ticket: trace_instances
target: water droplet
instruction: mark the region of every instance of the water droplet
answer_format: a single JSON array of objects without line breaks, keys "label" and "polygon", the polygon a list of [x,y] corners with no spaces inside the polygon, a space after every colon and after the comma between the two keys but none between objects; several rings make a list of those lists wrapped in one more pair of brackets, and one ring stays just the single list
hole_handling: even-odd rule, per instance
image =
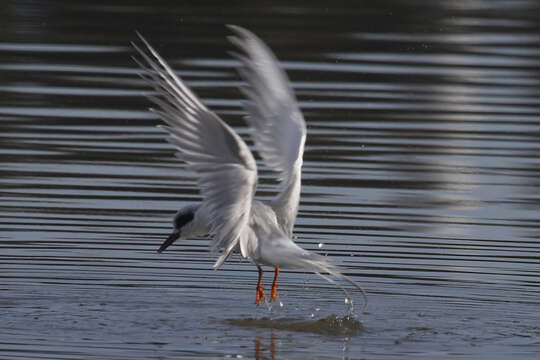
[{"label": "water droplet", "polygon": [[324,245],[325,244],[321,242],[318,244],[318,248],[322,248]]},{"label": "water droplet", "polygon": [[280,301],[279,304],[280,307],[283,307],[284,306],[283,302]]},{"label": "water droplet", "polygon": [[315,316],[315,314],[313,313],[309,316],[312,318],[316,317]]},{"label": "water droplet", "polygon": [[344,302],[346,303],[344,304],[348,304],[349,302],[349,298],[345,298]]},{"label": "water droplet", "polygon": [[315,311],[318,311],[316,312],[320,311],[320,308],[316,307],[318,308],[315,308]]}]

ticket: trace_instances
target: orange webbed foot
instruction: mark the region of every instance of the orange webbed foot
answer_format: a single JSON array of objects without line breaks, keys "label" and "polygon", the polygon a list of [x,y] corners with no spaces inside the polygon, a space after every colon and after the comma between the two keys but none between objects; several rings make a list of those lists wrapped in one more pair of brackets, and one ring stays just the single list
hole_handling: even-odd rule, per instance
[{"label": "orange webbed foot", "polygon": [[258,306],[260,306],[261,302],[261,299],[267,300],[267,297],[261,285],[257,287],[256,299],[255,301]]},{"label": "orange webbed foot", "polygon": [[259,265],[258,268],[258,274],[259,274],[257,286],[256,300],[255,301],[258,306],[260,306],[261,302],[261,299],[265,299],[266,301],[267,297],[266,294],[265,294],[261,283],[262,281],[262,277],[263,271],[261,267]]},{"label": "orange webbed foot", "polygon": [[272,294],[271,292],[270,302],[272,302],[276,300],[277,298],[277,288],[272,288]]}]

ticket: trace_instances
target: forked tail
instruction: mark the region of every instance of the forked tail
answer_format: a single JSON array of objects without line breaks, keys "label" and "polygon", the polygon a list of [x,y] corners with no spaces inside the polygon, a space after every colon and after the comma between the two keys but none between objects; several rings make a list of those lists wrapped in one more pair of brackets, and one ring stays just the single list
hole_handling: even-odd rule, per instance
[{"label": "forked tail", "polygon": [[348,291],[336,281],[328,276],[320,273],[327,273],[340,280],[348,282],[360,291],[363,297],[364,302],[362,310],[364,312],[367,308],[368,301],[366,292],[358,283],[340,272],[338,267],[328,262],[328,261],[325,257],[312,253],[308,253],[306,252],[302,258],[301,263],[303,268],[307,270],[312,271],[325,280],[333,284],[342,290],[348,300],[349,311],[353,312],[354,309],[353,304],[353,299]]}]

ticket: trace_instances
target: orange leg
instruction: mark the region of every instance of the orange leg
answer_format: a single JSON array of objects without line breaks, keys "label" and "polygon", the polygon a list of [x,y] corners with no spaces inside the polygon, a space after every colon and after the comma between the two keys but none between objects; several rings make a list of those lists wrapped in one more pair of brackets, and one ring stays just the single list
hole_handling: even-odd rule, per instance
[{"label": "orange leg", "polygon": [[279,267],[276,267],[275,269],[275,273],[273,282],[272,287],[271,298],[270,300],[271,302],[276,300],[277,296],[277,280],[280,272]]},{"label": "orange leg", "polygon": [[266,294],[265,294],[261,283],[262,279],[263,270],[262,269],[259,265],[258,268],[258,272],[259,274],[257,286],[256,300],[256,304],[259,305],[261,304],[261,298],[265,299],[266,300],[267,299]]}]

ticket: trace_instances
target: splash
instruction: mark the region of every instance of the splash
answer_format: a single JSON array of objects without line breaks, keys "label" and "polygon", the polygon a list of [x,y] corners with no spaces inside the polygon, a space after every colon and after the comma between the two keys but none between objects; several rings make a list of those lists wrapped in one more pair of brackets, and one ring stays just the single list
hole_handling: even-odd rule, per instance
[{"label": "splash", "polygon": [[[345,297],[344,301],[347,306],[347,316],[355,318],[356,317],[353,299],[349,292],[345,288],[329,277],[318,272],[315,272],[318,276],[333,284],[343,291]],[[337,277],[345,280],[353,284],[356,288],[360,290],[362,295],[363,295],[364,301],[362,312],[366,312],[368,302],[366,293],[357,283],[350,279],[346,276],[338,272],[331,272],[331,274]]]},{"label": "splash", "polygon": [[261,318],[231,319],[225,320],[228,324],[236,326],[264,328],[270,329],[291,331],[300,332],[314,333],[333,336],[355,336],[361,334],[364,330],[362,323],[352,316],[337,317],[335,314],[322,319],[310,321],[289,318],[275,319],[275,320],[265,317]]}]

